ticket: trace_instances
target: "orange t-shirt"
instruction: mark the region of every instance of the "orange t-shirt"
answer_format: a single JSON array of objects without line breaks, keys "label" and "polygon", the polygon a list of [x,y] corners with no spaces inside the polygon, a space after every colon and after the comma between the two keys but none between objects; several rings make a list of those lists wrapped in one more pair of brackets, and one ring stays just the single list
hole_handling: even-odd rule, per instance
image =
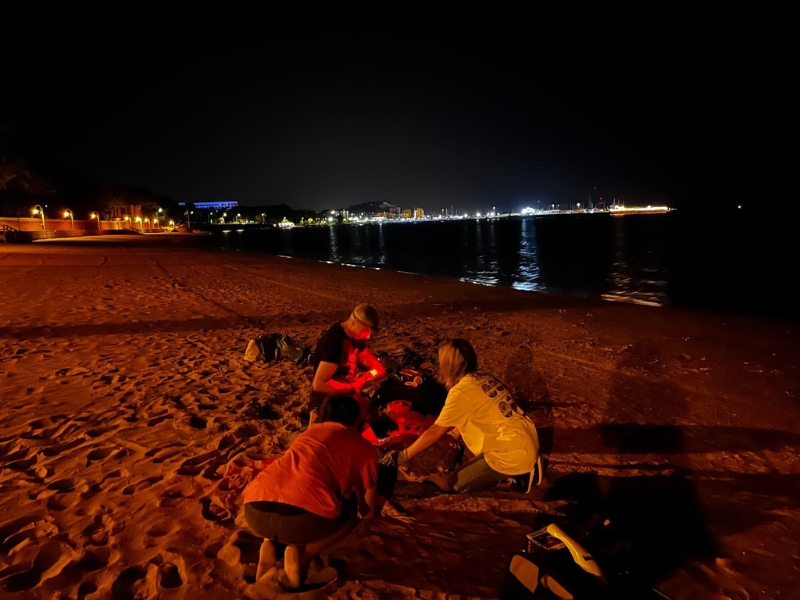
[{"label": "orange t-shirt", "polygon": [[338,517],[342,509],[342,498],[350,497],[355,488],[360,494],[377,485],[378,460],[375,448],[365,439],[352,429],[334,421],[310,425],[309,429],[298,436],[284,455],[266,467],[245,489],[243,499],[245,503],[260,501],[278,502],[298,507],[320,516],[328,518]]}]

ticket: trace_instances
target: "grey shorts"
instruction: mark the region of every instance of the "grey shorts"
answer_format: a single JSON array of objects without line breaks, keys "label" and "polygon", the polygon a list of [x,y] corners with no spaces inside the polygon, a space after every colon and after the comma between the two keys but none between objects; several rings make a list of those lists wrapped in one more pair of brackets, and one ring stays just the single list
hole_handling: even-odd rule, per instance
[{"label": "grey shorts", "polygon": [[343,500],[341,514],[333,519],[320,516],[295,506],[276,502],[252,502],[244,504],[245,519],[252,530],[262,537],[286,545],[302,545],[327,538],[338,530],[352,517],[356,514],[357,509],[356,500]]}]

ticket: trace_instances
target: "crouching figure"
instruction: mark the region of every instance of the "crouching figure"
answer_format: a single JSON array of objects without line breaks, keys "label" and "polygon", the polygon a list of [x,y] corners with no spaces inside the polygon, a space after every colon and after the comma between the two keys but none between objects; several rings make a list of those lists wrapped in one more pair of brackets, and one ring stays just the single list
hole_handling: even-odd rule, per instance
[{"label": "crouching figure", "polygon": [[439,349],[439,361],[440,377],[448,391],[444,407],[434,424],[404,451],[387,453],[380,461],[387,467],[400,465],[428,448],[451,429],[459,434],[463,442],[475,457],[460,466],[450,477],[449,488],[458,493],[471,493],[487,490],[512,477],[519,491],[529,491],[531,486],[540,482],[542,477],[542,465],[539,455],[539,442],[535,425],[522,411],[515,402],[506,386],[491,374],[478,370],[478,360],[473,346],[466,340],[457,338],[444,342]]},{"label": "crouching figure", "polygon": [[343,539],[355,527],[359,518],[370,519],[375,515],[378,463],[376,451],[354,428],[359,418],[359,403],[347,394],[335,394],[326,398],[320,407],[318,420],[296,438],[284,455],[269,465],[248,485],[243,494],[245,519],[252,530],[263,538],[257,575],[258,579],[277,562],[275,543],[285,545],[284,567],[291,588],[299,588],[306,580],[310,558]]}]

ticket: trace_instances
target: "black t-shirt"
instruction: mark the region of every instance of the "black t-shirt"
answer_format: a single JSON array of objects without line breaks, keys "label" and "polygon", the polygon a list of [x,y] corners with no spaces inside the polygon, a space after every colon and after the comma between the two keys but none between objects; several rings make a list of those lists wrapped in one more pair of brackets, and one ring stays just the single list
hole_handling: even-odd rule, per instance
[{"label": "black t-shirt", "polygon": [[368,346],[366,340],[356,340],[349,337],[340,323],[336,323],[327,330],[318,340],[314,355],[314,371],[315,374],[320,362],[327,362],[339,365],[333,377],[334,380],[351,383],[357,379],[358,354]]}]

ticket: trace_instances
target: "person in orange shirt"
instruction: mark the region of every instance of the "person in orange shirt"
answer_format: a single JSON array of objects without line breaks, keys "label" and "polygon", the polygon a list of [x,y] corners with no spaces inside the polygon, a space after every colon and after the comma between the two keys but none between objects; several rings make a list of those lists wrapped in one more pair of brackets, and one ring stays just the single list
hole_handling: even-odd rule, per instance
[{"label": "person in orange shirt", "polygon": [[374,447],[356,431],[360,408],[358,402],[349,395],[339,393],[327,397],[320,407],[318,420],[296,438],[284,455],[269,465],[248,485],[243,494],[245,519],[252,530],[264,538],[257,573],[257,580],[276,563],[275,543],[287,545],[284,556],[284,568],[291,586],[296,589],[305,581],[310,558],[344,538],[357,525],[359,512],[364,520],[373,518],[376,512],[376,492],[378,472],[378,458]]}]

